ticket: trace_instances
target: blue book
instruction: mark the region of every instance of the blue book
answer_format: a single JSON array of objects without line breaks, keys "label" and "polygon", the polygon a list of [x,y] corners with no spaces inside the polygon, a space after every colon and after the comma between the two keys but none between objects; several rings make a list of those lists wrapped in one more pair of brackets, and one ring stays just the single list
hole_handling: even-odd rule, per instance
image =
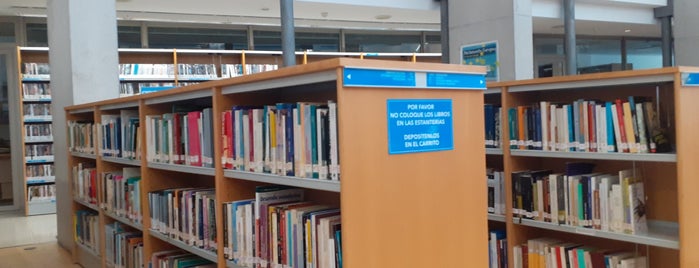
[{"label": "blue book", "polygon": [[336,253],[337,266],[338,268],[342,268],[342,251],[341,234],[341,230],[337,230],[335,233]]},{"label": "blue book", "polygon": [[534,106],[534,115],[535,135],[535,147],[534,149],[538,150],[542,150],[543,148],[542,132],[541,117],[541,110],[538,106]]},{"label": "blue book", "polygon": [[567,105],[568,122],[569,134],[569,146],[568,150],[571,151],[575,151],[576,149],[575,143],[576,139],[575,132],[575,126],[573,118],[573,109],[571,105]]},{"label": "blue book", "polygon": [[485,127],[485,136],[486,148],[493,148],[494,132],[494,108],[492,104],[486,104],[484,105]]},{"label": "blue book", "polygon": [[605,103],[606,113],[606,121],[607,143],[607,152],[614,152],[616,151],[615,144],[615,135],[613,121],[612,111],[613,107],[612,106],[612,102],[607,102]]}]

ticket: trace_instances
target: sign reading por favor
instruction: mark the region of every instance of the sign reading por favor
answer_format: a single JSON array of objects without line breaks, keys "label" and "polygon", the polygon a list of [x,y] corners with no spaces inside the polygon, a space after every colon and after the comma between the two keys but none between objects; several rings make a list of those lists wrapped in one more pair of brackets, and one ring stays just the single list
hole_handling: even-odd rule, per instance
[{"label": "sign reading por favor", "polygon": [[453,150],[453,130],[452,99],[388,99],[387,104],[388,144],[389,154],[399,154],[438,151],[449,150]]},{"label": "sign reading por favor", "polygon": [[398,70],[368,69],[345,67],[343,71],[343,85],[346,87],[378,87],[401,88],[420,88],[443,89],[465,89],[486,90],[486,82],[484,74],[437,72]]}]

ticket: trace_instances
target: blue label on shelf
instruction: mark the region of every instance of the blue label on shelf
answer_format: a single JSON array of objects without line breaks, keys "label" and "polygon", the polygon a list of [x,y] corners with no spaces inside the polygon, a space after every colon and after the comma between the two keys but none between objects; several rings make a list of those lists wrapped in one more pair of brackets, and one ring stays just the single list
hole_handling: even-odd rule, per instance
[{"label": "blue label on shelf", "polygon": [[343,85],[349,87],[380,87],[403,88],[462,89],[486,90],[486,80],[484,74],[461,73],[449,73],[390,70],[368,69],[352,68],[344,68],[343,79]]},{"label": "blue label on shelf", "polygon": [[699,86],[699,73],[682,73],[682,82],[684,86]]},{"label": "blue label on shelf", "polygon": [[398,71],[386,70],[368,69],[348,68],[344,68],[343,83],[346,86],[377,87],[416,87],[415,76],[415,72],[407,71]]},{"label": "blue label on shelf", "polygon": [[452,73],[451,73],[427,73],[427,88],[437,88],[470,89],[479,89],[486,90],[486,85],[485,76],[481,74]]},{"label": "blue label on shelf", "polygon": [[389,154],[399,154],[451,150],[453,149],[453,133],[452,100],[448,99],[388,99],[387,104],[388,144]]}]

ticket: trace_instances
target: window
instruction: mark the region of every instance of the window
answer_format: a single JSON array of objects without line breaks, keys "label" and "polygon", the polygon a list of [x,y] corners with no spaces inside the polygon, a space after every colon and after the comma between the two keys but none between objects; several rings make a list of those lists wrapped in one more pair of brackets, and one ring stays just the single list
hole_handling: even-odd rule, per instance
[{"label": "window", "polygon": [[137,26],[118,26],[117,30],[118,34],[118,48],[141,48],[141,27]]},{"label": "window", "polygon": [[577,57],[578,73],[587,73],[625,70],[621,65],[622,61],[621,50],[621,39],[577,39]]},{"label": "window", "polygon": [[346,34],[346,51],[351,52],[420,52],[421,48],[421,36],[418,34],[387,34],[385,31],[380,33],[364,33]]},{"label": "window", "polygon": [[218,29],[181,28],[169,27],[152,27],[148,29],[149,48],[175,48],[198,49],[247,49],[247,32],[244,30]]},{"label": "window", "polygon": [[658,68],[662,67],[662,49],[660,40],[627,40],[626,44],[627,62],[635,69],[643,69]]},{"label": "window", "polygon": [[0,43],[14,43],[16,42],[15,35],[15,27],[14,23],[10,22],[0,22]]},{"label": "window", "polygon": [[441,53],[442,50],[441,45],[441,35],[439,34],[427,34],[426,37],[426,41],[425,45],[424,52],[429,53]]},{"label": "window", "polygon": [[335,52],[339,51],[339,33],[323,33],[301,32],[295,32],[295,39],[296,51],[304,51],[308,50],[326,52]]},{"label": "window", "polygon": [[26,23],[26,32],[27,46],[32,47],[47,47],[48,45],[47,25],[38,23]]},{"label": "window", "polygon": [[254,44],[254,50],[278,51],[282,50],[281,49],[281,31],[262,31],[256,30],[253,32]]}]

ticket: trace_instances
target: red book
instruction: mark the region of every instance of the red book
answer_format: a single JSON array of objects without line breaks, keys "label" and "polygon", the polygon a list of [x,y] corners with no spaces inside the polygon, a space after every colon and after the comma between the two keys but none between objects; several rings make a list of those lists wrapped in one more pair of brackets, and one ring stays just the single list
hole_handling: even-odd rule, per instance
[{"label": "red book", "polygon": [[199,120],[201,116],[201,112],[196,111],[192,112],[189,112],[187,116],[188,124],[188,143],[190,163],[191,166],[202,166],[201,157],[201,150],[200,137],[201,133],[199,130]]},{"label": "red book", "polygon": [[627,142],[626,134],[625,132],[624,121],[623,104],[621,100],[616,98],[615,103],[615,107],[617,111],[617,115],[619,126],[619,130],[621,138],[621,143],[625,145],[620,147],[620,148],[624,150],[618,150],[621,152],[629,153],[629,148]]}]

